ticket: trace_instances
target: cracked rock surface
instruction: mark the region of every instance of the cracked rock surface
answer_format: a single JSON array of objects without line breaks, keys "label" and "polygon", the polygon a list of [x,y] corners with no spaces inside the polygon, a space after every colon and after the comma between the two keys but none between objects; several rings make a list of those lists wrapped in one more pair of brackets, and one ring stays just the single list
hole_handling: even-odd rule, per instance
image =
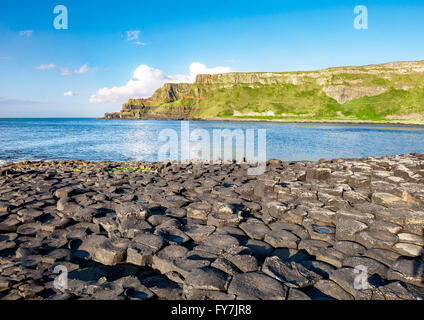
[{"label": "cracked rock surface", "polygon": [[408,154],[373,158],[286,162],[270,160],[263,175],[251,176],[246,173],[251,164],[152,163],[133,162],[127,163],[72,161],[24,162],[0,167],[0,299],[8,300],[25,299],[93,299],[108,300],[137,299],[202,299],[351,300],[415,300],[424,298],[424,154]]}]

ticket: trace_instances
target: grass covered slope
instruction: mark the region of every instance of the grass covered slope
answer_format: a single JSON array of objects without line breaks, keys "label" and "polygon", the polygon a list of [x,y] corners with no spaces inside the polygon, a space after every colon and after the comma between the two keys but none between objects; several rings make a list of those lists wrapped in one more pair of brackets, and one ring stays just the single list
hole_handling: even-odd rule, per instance
[{"label": "grass covered slope", "polygon": [[424,122],[424,60],[415,62],[401,62],[359,67],[346,67],[326,69],[321,71],[272,73],[233,73],[214,75],[199,75],[194,84],[166,84],[155,92],[151,98],[131,100],[124,105],[121,113],[113,115],[129,119],[146,118],[158,118],[247,119],[321,120],[356,121],[387,121]]}]

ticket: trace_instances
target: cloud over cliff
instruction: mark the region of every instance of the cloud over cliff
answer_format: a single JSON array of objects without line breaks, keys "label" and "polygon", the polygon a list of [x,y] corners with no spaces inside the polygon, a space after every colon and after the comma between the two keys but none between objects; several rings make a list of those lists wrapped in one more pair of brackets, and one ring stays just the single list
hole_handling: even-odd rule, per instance
[{"label": "cloud over cliff", "polygon": [[155,90],[161,87],[165,83],[193,83],[197,74],[209,74],[226,73],[231,71],[229,67],[221,67],[221,66],[210,68],[198,62],[194,62],[190,66],[188,74],[166,75],[161,70],[150,67],[146,65],[141,65],[134,71],[131,79],[124,86],[117,86],[110,88],[105,87],[99,89],[96,93],[91,96],[89,101],[92,103],[101,103],[126,100],[130,98],[146,98],[151,96]]}]

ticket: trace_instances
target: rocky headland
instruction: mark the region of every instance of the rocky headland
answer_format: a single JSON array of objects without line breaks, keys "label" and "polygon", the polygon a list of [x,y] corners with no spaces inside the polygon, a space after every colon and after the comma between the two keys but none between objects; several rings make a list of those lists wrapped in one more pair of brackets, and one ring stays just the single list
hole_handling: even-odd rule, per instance
[{"label": "rocky headland", "polygon": [[[144,163],[137,162],[127,163],[72,161],[24,162],[0,167],[0,299],[262,299],[303,300],[316,299],[415,300],[424,298],[424,154],[410,154],[378,158],[348,159],[290,162],[268,160],[266,173],[259,176],[247,176],[247,170],[252,164]],[[55,281],[59,275],[57,270],[64,272],[60,281]]]},{"label": "rocky headland", "polygon": [[147,119],[162,120],[222,120],[226,119],[239,120],[255,119],[289,121],[341,121],[345,122],[362,121],[375,121],[413,123],[424,123],[424,61],[413,61],[411,62],[395,62],[377,65],[332,68],[316,71],[282,72],[256,72],[198,75],[194,83],[167,83],[157,90],[148,99],[131,99],[123,104],[121,112],[105,113],[104,118],[110,120],[143,120]]}]

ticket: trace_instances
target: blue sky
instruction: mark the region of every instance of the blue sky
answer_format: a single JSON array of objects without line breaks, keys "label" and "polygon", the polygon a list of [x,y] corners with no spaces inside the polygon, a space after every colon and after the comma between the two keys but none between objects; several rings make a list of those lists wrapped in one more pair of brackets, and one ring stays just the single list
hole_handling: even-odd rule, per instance
[{"label": "blue sky", "polygon": [[[0,117],[102,116],[103,112],[118,111],[125,100],[131,96],[145,96],[166,81],[191,81],[197,72],[248,71],[284,71],[320,69],[333,66],[358,65],[405,60],[424,60],[424,19],[424,2],[411,0],[397,1],[286,0],[166,1],[125,1],[69,0],[63,1],[1,0],[0,8]],[[369,23],[367,30],[356,30],[353,26],[354,15],[353,10],[358,4],[368,7]],[[52,9],[57,5],[65,5],[68,10],[68,30],[56,30],[52,24],[56,16]]]}]

